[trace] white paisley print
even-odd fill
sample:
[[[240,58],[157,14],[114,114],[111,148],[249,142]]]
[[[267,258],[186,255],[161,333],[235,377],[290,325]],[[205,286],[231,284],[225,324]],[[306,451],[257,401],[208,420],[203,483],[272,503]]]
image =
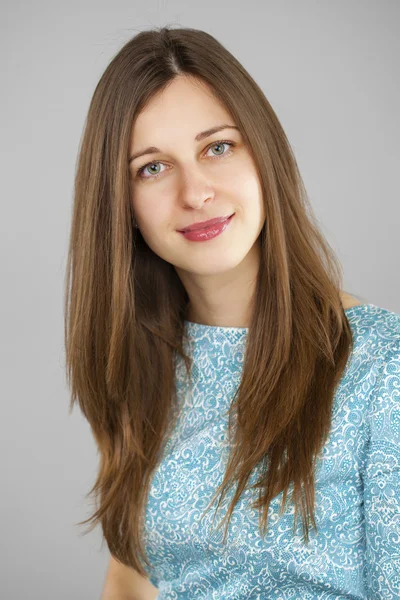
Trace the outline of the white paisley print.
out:
[[[258,491],[249,488],[257,481],[260,471],[255,469],[233,513],[225,544],[222,543],[226,522],[218,529],[236,489],[234,484],[216,514],[216,502],[206,511],[226,468],[228,455],[227,432],[229,407],[240,380],[247,329],[201,325],[186,321],[190,344],[189,352],[194,360],[192,384],[188,383],[183,362],[177,359],[176,370],[179,407],[177,424],[167,442],[159,464],[153,474],[144,522],[145,549],[152,568],[142,563],[151,582],[159,589],[158,600],[201,600],[246,599],[279,600],[400,599],[400,315],[372,304],[362,304],[345,310],[353,333],[354,348],[335,394],[330,434],[317,460],[315,513],[318,532],[311,528],[309,545],[304,544],[300,519],[296,534],[293,530],[294,507],[289,501],[283,516],[278,516],[282,494],[275,498],[270,507],[267,533],[263,538],[260,533],[258,512],[250,506]]]

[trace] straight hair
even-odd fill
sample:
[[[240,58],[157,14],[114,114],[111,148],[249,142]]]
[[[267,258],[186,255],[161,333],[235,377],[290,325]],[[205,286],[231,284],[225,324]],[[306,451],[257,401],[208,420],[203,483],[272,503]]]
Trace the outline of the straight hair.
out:
[[[92,430],[100,458],[96,481],[89,493],[97,499],[94,515],[78,524],[92,523],[90,531],[99,523],[112,556],[146,577],[141,560],[149,565],[143,544],[143,521],[151,477],[162,456],[165,444],[176,421],[177,396],[174,358],[181,356],[191,377],[192,358],[184,352],[185,332],[184,324],[189,298],[173,266],[150,250],[135,224],[128,161],[132,127],[140,111],[176,77],[187,77],[206,84],[219,102],[223,103],[237,125],[255,161],[262,188],[266,218],[260,237],[261,253],[241,377],[229,411],[230,454],[224,478],[209,506],[220,496],[216,511],[230,487],[238,483],[227,514],[224,541],[231,516],[255,465],[262,463],[264,473],[253,487],[259,491],[253,507],[259,510],[261,536],[266,535],[270,502],[282,491],[281,516],[290,497],[295,506],[294,531],[300,513],[305,543],[309,543],[309,527],[316,527],[314,464],[329,434],[334,394],[353,348],[352,333],[341,302],[342,268],[331,247],[319,230],[292,150],[278,118],[259,86],[233,55],[210,34],[197,29],[164,27],[140,32],[121,48],[100,78],[90,104],[81,141],[75,177],[74,198],[65,285],[65,341],[67,382],[71,390],[70,411],[77,402]]]

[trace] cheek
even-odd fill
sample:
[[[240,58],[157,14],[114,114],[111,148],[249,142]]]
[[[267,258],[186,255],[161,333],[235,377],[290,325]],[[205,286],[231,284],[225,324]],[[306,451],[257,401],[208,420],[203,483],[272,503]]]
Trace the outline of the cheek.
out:
[[[134,211],[139,223],[143,235],[155,239],[161,236],[165,235],[165,230],[171,227],[172,219],[171,213],[168,207],[169,205],[156,199],[154,197],[145,202],[143,197],[134,204]]]
[[[262,196],[263,194],[260,181],[259,180],[257,174],[251,171],[247,171],[237,175],[234,182],[234,192],[239,202],[247,206],[251,206],[255,209],[260,209],[263,205]]]
[[[136,191],[132,196],[132,202],[133,210],[135,214],[140,222],[142,226],[147,225],[152,223],[155,217],[159,214],[159,210],[155,209],[161,205],[154,196],[156,195],[148,193],[148,189],[144,191]]]

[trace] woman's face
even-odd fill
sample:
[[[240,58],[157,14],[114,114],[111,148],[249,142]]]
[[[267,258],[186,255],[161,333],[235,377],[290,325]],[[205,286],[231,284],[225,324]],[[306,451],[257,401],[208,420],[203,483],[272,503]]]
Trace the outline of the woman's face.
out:
[[[226,109],[213,97],[208,87],[201,81],[191,78],[178,77],[157,97],[152,99],[138,116],[133,126],[129,156],[153,148],[130,162],[132,201],[137,224],[146,243],[161,258],[189,274],[218,274],[234,268],[248,255],[259,237],[265,218],[261,187],[256,167],[240,133],[237,128],[225,128],[206,136],[200,133],[218,126],[235,124]],[[190,241],[178,231],[194,223],[234,214],[234,216],[222,234],[206,241]]]

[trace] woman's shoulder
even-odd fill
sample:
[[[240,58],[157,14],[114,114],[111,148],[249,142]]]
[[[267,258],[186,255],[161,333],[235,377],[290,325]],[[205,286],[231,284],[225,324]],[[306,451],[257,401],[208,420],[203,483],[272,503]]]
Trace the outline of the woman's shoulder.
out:
[[[377,435],[374,428],[386,423],[389,429],[399,427],[394,422],[389,424],[391,414],[396,421],[400,412],[400,314],[372,303],[356,303],[347,308],[345,313],[353,334],[353,348],[342,383],[343,387],[341,396],[351,398],[353,411],[357,411],[368,424],[368,439],[373,435]],[[390,435],[395,439],[392,430]],[[396,434],[400,436],[400,428]]]
[[[398,353],[400,349],[400,314],[372,303],[361,303],[354,298],[350,297],[347,303],[343,303],[347,319],[353,332],[354,354],[364,360],[370,359],[374,361],[378,361],[387,360],[392,352]]]
[[[361,305],[362,303],[356,298],[345,292],[341,293],[343,308],[346,310],[354,306]]]
[[[400,343],[400,314],[389,309],[377,305],[370,302],[365,304],[358,302],[344,306],[346,315],[355,335],[359,337],[364,346],[368,341],[373,348],[387,348],[388,345],[394,345]]]

